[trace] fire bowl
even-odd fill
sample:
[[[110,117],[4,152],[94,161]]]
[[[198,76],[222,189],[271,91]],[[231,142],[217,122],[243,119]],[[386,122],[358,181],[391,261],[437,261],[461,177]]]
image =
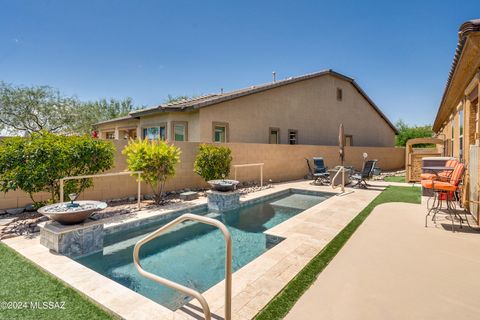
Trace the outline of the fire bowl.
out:
[[[219,180],[212,180],[208,181],[208,182],[212,188],[212,190],[223,192],[227,192],[235,190],[237,185],[240,182],[236,180],[221,179],[217,179]]]
[[[91,201],[88,200],[84,201],[75,201],[74,204],[79,206],[72,206],[70,202],[66,202],[49,205],[39,208],[38,211],[41,214],[46,216],[50,219],[58,222],[64,225],[68,225],[80,223],[90,217],[94,212],[99,211],[104,209],[108,206],[105,202],[97,201]]]

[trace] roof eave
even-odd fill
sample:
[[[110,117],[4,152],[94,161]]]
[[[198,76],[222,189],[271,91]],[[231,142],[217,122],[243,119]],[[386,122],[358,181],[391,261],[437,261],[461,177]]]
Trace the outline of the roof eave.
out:
[[[442,126],[445,119],[442,119],[442,110],[446,108],[445,103],[446,98],[448,94],[454,75],[462,56],[464,47],[468,37],[471,33],[480,31],[480,19],[468,21],[462,24],[459,29],[458,36],[459,40],[456,48],[452,64],[447,80],[443,95],[439,106],[437,112],[432,128],[433,132],[438,132]]]

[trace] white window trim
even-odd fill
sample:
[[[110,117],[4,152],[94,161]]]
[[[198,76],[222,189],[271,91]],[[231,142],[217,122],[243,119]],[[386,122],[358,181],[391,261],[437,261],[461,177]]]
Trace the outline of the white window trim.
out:
[[[142,126],[142,130],[141,135],[142,133],[142,139],[145,139],[146,137],[144,131],[150,128],[154,128],[158,129],[158,134],[159,132],[158,138],[160,138],[160,128],[162,128],[162,126],[165,130],[165,140],[167,140],[167,125],[166,123],[164,124],[156,125],[146,126]]]

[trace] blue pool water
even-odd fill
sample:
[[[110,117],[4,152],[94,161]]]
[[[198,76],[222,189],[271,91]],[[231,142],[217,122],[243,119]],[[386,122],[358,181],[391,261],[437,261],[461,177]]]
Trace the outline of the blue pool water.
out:
[[[215,228],[207,225],[191,222],[186,222],[142,247],[140,257],[143,269],[203,292],[224,279],[225,248],[223,235]],[[326,193],[310,195],[291,193],[262,202],[219,214],[209,213],[206,209],[195,213],[218,219],[228,227],[233,241],[233,271],[237,270],[265,252],[281,240],[270,237],[263,232],[301,212],[327,199],[332,194]],[[134,244],[146,235],[172,219],[164,220],[160,223],[106,235],[104,241],[104,251],[77,259],[78,262],[115,281],[173,310],[180,307],[191,298],[139,275],[133,264],[132,252]]]

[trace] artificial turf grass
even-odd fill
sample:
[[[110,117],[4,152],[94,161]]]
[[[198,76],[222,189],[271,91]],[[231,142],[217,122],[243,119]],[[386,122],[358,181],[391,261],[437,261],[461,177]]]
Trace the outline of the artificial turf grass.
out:
[[[115,319],[116,317],[108,313],[79,293],[59,280],[45,272],[4,244],[0,242],[0,319],[93,319]],[[38,309],[34,309],[30,307],[30,302],[57,302],[57,306],[61,306],[60,302],[64,302],[64,309]],[[17,310],[7,309],[2,305],[2,302],[22,302],[22,308]]]
[[[257,315],[254,319],[261,320],[283,319],[302,295],[314,282],[320,274],[345,244],[352,235],[368,216],[377,205],[390,202],[420,203],[421,199],[419,187],[405,187],[389,186],[371,202],[329,243],[276,295]]]
[[[400,182],[405,183],[405,176],[388,176],[384,178],[384,181],[389,182]]]

